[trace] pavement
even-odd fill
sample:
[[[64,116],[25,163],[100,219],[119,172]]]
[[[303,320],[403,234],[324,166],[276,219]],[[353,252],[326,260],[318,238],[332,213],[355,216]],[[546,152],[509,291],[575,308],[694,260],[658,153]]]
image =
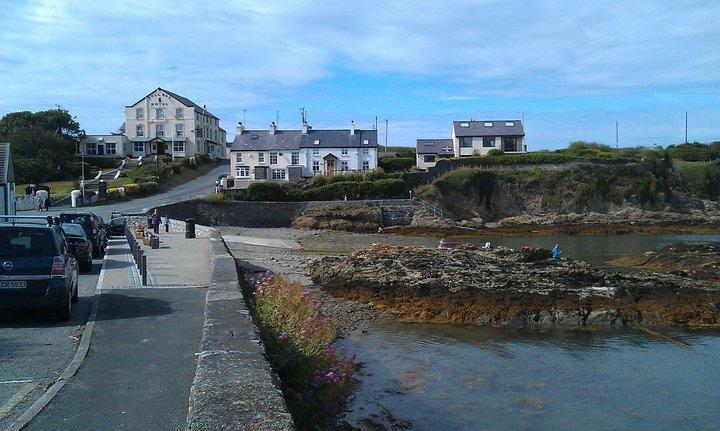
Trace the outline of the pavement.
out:
[[[140,429],[167,430],[185,429],[190,390],[195,374],[202,333],[207,286],[210,281],[209,256],[209,238],[186,239],[180,234],[161,234],[161,250],[148,250],[149,284],[143,287],[125,238],[111,238],[102,269],[100,290],[96,293],[97,309],[88,353],[77,372],[23,430],[136,430]],[[68,325],[55,325],[25,316],[11,317],[0,331],[0,350],[3,360],[0,366],[0,427],[4,429],[43,394],[45,389],[57,379],[74,355],[77,341],[90,312],[91,297],[98,279],[98,263],[94,271],[81,280],[81,301],[73,313],[73,320]]]

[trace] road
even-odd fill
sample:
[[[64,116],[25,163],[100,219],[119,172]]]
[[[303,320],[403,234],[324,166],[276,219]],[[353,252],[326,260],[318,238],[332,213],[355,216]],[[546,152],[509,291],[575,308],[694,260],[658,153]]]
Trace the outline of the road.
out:
[[[102,261],[95,260],[91,272],[80,274],[80,298],[73,310],[71,321],[64,323],[53,322],[43,311],[0,311],[0,430],[5,428],[39,398],[67,366],[74,356],[81,332],[88,319]],[[200,177],[156,195],[113,204],[79,209],[92,211],[109,221],[111,211],[136,212],[206,194],[211,191],[216,177],[222,173],[227,172],[228,166],[224,164],[217,167]],[[57,208],[49,213],[54,214],[72,209],[66,208]],[[26,215],[46,215],[33,211],[22,213]]]

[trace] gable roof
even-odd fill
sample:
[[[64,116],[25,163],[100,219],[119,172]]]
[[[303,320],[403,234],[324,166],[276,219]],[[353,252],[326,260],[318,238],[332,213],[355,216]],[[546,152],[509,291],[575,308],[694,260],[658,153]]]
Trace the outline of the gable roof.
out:
[[[159,90],[164,92],[184,105],[188,107],[193,107],[198,110],[202,113],[211,117],[219,120],[220,119],[202,107],[191,100],[185,97],[173,92],[164,89],[160,87],[152,91],[133,104],[125,106],[127,107],[131,107],[136,105],[142,101],[146,98],[151,94]]]
[[[452,139],[417,139],[416,148],[417,154],[425,154],[448,155],[454,155],[453,144]]]
[[[14,174],[9,143],[0,143],[0,184],[6,184],[14,181]]]
[[[355,129],[355,135],[350,135],[350,129],[338,130],[315,130],[311,129],[304,135],[301,130],[276,130],[275,134],[270,135],[268,130],[246,130],[241,134],[236,135],[231,147],[231,151],[255,151],[278,150],[296,150],[302,148],[346,148],[377,147],[377,131]],[[367,140],[367,144],[362,143]]]
[[[473,136],[525,136],[524,129],[521,120],[485,120],[481,121],[453,121],[453,127],[456,137]],[[492,123],[492,126],[485,126],[484,123]],[[505,123],[513,123],[513,126],[506,126]],[[461,127],[460,124],[467,124],[469,127]]]

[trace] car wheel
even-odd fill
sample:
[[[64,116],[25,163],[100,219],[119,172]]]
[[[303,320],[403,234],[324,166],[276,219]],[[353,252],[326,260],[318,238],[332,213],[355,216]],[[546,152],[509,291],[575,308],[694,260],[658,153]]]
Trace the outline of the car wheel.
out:
[[[76,281],[74,285],[74,291],[71,298],[71,302],[75,303],[78,302],[79,296],[79,283],[76,279]]]
[[[66,322],[70,319],[71,315],[72,302],[70,296],[72,295],[68,295],[67,301],[60,304],[55,308],[55,314],[58,321]]]

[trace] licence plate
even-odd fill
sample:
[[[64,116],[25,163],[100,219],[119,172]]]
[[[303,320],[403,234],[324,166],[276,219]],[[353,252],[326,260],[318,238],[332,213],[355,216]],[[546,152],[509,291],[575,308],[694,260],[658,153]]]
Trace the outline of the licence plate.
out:
[[[25,281],[0,281],[0,289],[23,289],[27,287],[27,282]]]

